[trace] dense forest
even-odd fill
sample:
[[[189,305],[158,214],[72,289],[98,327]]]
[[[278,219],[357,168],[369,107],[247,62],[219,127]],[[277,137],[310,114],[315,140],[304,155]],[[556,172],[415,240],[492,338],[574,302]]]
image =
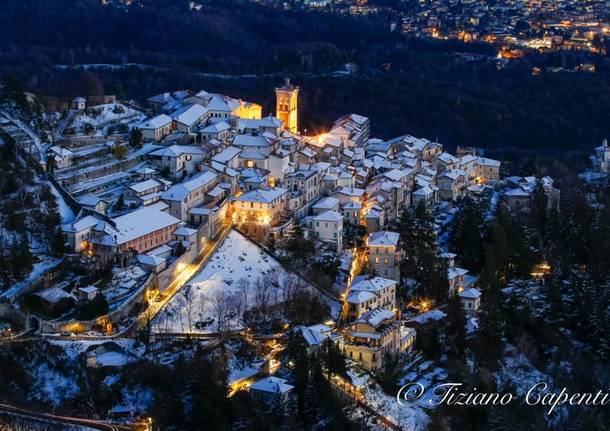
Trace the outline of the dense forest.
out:
[[[406,133],[439,140],[450,148],[459,145],[474,145],[488,149],[489,154],[506,159],[540,156],[562,159],[564,164],[585,163],[588,151],[610,133],[610,69],[609,59],[570,52],[544,55],[530,53],[524,60],[514,61],[499,69],[495,61],[496,46],[481,44],[411,39],[391,30],[383,16],[351,17],[319,12],[286,11],[245,1],[204,2],[201,10],[190,10],[187,1],[149,0],[128,6],[103,6],[96,0],[5,0],[0,20],[4,32],[0,42],[0,74],[17,74],[28,90],[46,95],[73,96],[87,92],[93,76],[102,91],[141,102],[153,94],[183,88],[213,90],[262,103],[266,113],[273,113],[273,89],[285,75],[301,86],[301,126],[309,131],[325,130],[337,117],[352,111],[371,117],[373,134],[384,139]],[[545,66],[561,66],[570,69],[582,62],[593,62],[598,73],[543,72]],[[90,63],[121,65],[136,63],[132,67],[84,70],[69,66]],[[359,72],[348,75],[334,73],[348,63],[356,64]],[[541,66],[543,73],[533,76],[531,67]]]

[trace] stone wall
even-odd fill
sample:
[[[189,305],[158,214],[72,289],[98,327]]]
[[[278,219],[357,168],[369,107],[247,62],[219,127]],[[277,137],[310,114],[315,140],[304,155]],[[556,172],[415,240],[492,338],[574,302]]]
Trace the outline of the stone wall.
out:
[[[41,332],[46,333],[56,333],[67,332],[80,333],[89,331],[99,326],[104,326],[109,323],[115,324],[119,322],[130,314],[136,305],[142,302],[149,287],[153,286],[155,282],[155,276],[151,273],[146,280],[134,294],[123,304],[118,308],[105,315],[89,321],[79,321],[75,320],[67,321],[53,321],[41,320]]]
[[[188,250],[174,262],[156,275],[156,283],[162,293],[176,277],[189,265],[193,263],[198,256],[198,248],[196,244],[191,244]]]

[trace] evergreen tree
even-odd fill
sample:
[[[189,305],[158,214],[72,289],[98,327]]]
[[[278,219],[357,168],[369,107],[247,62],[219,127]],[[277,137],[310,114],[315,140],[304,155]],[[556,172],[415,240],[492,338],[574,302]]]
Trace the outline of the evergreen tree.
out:
[[[228,373],[225,358],[221,356],[211,358],[200,352],[195,359],[187,365],[193,368],[187,373],[190,381],[187,385],[187,393],[182,396],[192,401],[192,407],[187,418],[187,429],[208,429],[213,430],[230,429],[233,421],[234,415],[231,404],[226,395]]]
[[[125,203],[124,199],[123,194],[121,194],[118,199],[113,208],[116,212],[123,210],[125,206]]]
[[[305,390],[303,395],[303,399],[301,412],[301,416],[304,422],[307,426],[311,426],[313,424],[317,421],[318,411],[318,398],[313,377],[311,375],[307,380]]]
[[[91,300],[85,301],[77,306],[75,313],[75,317],[79,320],[90,320],[97,317],[104,315],[108,312],[109,306],[104,295],[99,293]]]
[[[269,407],[269,413],[271,417],[271,421],[273,425],[276,429],[280,429],[284,420],[284,407],[282,399],[281,393],[278,392],[274,394]]]
[[[319,356],[327,372],[328,378],[329,380],[333,374],[338,375],[345,375],[346,369],[345,359],[339,347],[329,338],[328,338],[321,344]]]
[[[458,254],[462,265],[466,268],[472,271],[478,272],[483,264],[484,244],[481,234],[481,228],[483,224],[483,214],[479,205],[471,199],[467,198],[460,203],[460,209],[456,215],[452,226],[453,230],[451,237],[451,250]]]
[[[383,353],[383,367],[378,375],[378,380],[380,385],[387,394],[395,395],[402,375],[402,369],[403,363],[401,355],[390,352]]]
[[[132,130],[129,137],[129,145],[133,148],[139,149],[142,145],[142,138],[143,140],[142,131],[138,128],[136,127],[132,129]]]
[[[33,264],[33,256],[30,251],[29,246],[29,242],[26,235],[22,234],[19,240],[12,244],[10,251],[10,255],[12,271],[12,276],[14,281],[21,281],[31,272]]]
[[[300,331],[293,330],[287,333],[283,353],[282,351],[283,360],[293,371],[295,379],[294,383],[296,395],[302,400],[309,375],[310,362],[308,354],[306,342]],[[302,409],[302,403],[299,403],[299,409]]]
[[[315,254],[315,245],[313,241],[304,237],[304,233],[302,227],[297,219],[295,218],[291,235],[286,242],[285,250],[287,255],[288,260],[294,263],[301,263],[306,261],[310,257]]]
[[[481,307],[479,313],[479,328],[476,337],[476,348],[477,358],[483,364],[490,368],[495,369],[502,354],[502,320],[500,310],[500,293],[498,280],[487,286],[482,295]]]
[[[542,184],[541,180],[538,180],[536,186],[532,195],[531,212],[532,219],[534,227],[542,234],[548,220],[548,213],[547,209],[548,203],[548,197],[546,193]]]
[[[466,338],[466,326],[467,320],[459,295],[455,294],[450,296],[448,301],[446,310],[447,318],[445,319],[446,325],[444,333],[446,347],[449,357],[457,359],[464,359],[466,352],[467,345]]]
[[[27,116],[30,114],[30,106],[28,102],[21,82],[17,76],[9,74],[4,77],[0,94],[0,104],[9,105],[13,102],[18,110],[22,111],[20,112]]]
[[[549,321],[553,324],[563,326],[565,315],[565,306],[562,291],[562,286],[564,279],[563,275],[559,270],[555,269],[546,285],[547,300],[549,304],[549,307],[547,315]]]
[[[446,300],[448,291],[447,269],[445,263],[438,255],[433,219],[424,205],[419,205],[415,213],[410,210],[404,211],[396,228],[400,236],[400,245],[403,255],[401,266],[401,278],[410,277],[417,281],[415,294],[430,298],[440,303]],[[402,289],[398,292],[405,298],[406,292]]]

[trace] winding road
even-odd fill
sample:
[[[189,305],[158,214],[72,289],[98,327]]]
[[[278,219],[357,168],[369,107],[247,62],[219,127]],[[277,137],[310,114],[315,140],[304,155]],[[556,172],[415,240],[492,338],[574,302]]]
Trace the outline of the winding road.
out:
[[[55,422],[83,426],[102,431],[133,431],[137,430],[144,431],[147,427],[144,425],[134,425],[112,424],[107,422],[57,415],[46,413],[41,413],[4,404],[0,404],[0,412],[23,417],[33,418],[50,422]]]

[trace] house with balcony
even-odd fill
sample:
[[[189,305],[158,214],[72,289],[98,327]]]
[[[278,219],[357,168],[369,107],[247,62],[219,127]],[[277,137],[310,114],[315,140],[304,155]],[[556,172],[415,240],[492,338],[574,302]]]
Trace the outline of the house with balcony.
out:
[[[386,353],[399,354],[402,348],[401,325],[395,318],[394,312],[384,309],[379,308],[368,311],[350,325],[349,329],[344,333],[344,354],[347,358],[358,362],[366,369],[373,372],[383,368],[384,357]]]

